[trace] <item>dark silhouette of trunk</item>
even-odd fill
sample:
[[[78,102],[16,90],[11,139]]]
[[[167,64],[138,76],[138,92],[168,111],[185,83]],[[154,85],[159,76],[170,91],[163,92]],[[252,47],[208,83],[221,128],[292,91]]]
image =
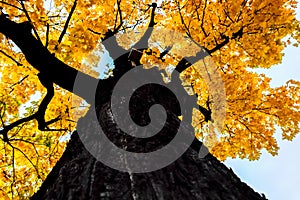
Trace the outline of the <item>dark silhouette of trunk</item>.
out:
[[[210,154],[200,160],[196,151],[190,147],[183,156],[170,165],[157,171],[147,173],[135,174],[131,174],[114,170],[95,160],[83,146],[76,132],[74,132],[65,152],[61,158],[46,179],[40,189],[31,199],[34,200],[40,200],[91,199],[95,200],[100,199],[132,199],[136,200],[173,199],[185,199],[189,200],[193,199],[202,200],[253,200],[266,199],[241,181],[234,173]]]
[[[135,173],[121,172],[111,168],[96,160],[84,147],[78,135],[82,133],[74,132],[65,152],[57,164],[44,182],[41,188],[32,198],[32,200],[44,199],[48,200],[69,199],[120,199],[147,200],[166,199],[229,200],[257,200],[265,198],[256,192],[238,178],[232,171],[210,154],[207,155],[203,158],[199,158],[199,150],[202,143],[195,139],[191,146],[178,160],[166,167],[156,171],[145,173]],[[98,119],[110,140],[121,147],[131,148],[131,151],[144,151],[149,152],[158,146],[161,147],[171,140],[176,132],[176,126],[179,121],[177,117],[178,113],[174,115],[171,121],[159,133],[159,137],[153,138],[150,143],[130,137],[118,129],[111,114],[110,102],[111,90],[120,77],[118,74],[122,74],[132,67],[131,63],[128,59],[128,54],[125,55],[115,60],[115,64],[114,77],[104,81],[98,87],[96,97],[96,111],[98,115]],[[156,99],[168,108],[174,108],[173,100],[165,97],[161,98],[152,96],[149,92],[145,94],[141,92],[135,96],[143,100],[143,107],[136,106],[131,112],[132,116],[139,115],[138,124],[147,124],[147,118],[142,117],[146,107],[153,104],[150,99]],[[125,70],[121,73],[116,69],[122,69]]]
[[[145,173],[135,173],[121,172],[105,165],[95,159],[85,148],[79,137],[79,133],[75,131],[72,136],[62,156],[45,180],[37,193],[32,196],[31,200],[71,200],[80,199],[84,200],[97,199],[127,199],[140,200],[145,199],[149,200],[160,199],[237,200],[257,200],[266,199],[244,183],[229,169],[210,154],[208,154],[203,158],[199,158],[198,153],[202,143],[195,140],[183,155],[170,165],[156,171]],[[30,64],[42,73],[46,73],[53,82],[70,91],[80,96],[89,102],[95,97],[82,90],[73,91],[73,84],[78,75],[88,83],[93,84],[99,81],[96,96],[95,106],[98,119],[106,134],[113,142],[117,143],[122,147],[127,147],[134,151],[148,151],[158,147],[151,144],[156,144],[160,147],[170,141],[176,133],[180,113],[177,112],[172,100],[168,98],[158,96],[152,97],[138,93],[136,97],[145,100],[146,106],[137,107],[130,112],[135,116],[145,114],[144,108],[156,103],[150,99],[156,99],[166,107],[175,109],[170,111],[170,120],[159,134],[159,137],[154,137],[151,143],[128,136],[117,127],[111,114],[110,101],[112,89],[122,75],[139,63],[139,54],[136,58],[129,52],[118,58],[114,58],[114,53],[120,48],[113,42],[105,44],[115,61],[114,76],[105,80],[96,80],[74,69],[54,57],[30,32],[32,27],[26,23],[18,24],[1,15],[0,20],[0,32],[10,38],[21,50]],[[184,59],[177,68],[179,72],[190,66]],[[136,118],[139,124],[147,124],[147,117]],[[210,121],[210,113],[202,109],[206,119]],[[145,35],[149,37],[152,32],[148,31]]]

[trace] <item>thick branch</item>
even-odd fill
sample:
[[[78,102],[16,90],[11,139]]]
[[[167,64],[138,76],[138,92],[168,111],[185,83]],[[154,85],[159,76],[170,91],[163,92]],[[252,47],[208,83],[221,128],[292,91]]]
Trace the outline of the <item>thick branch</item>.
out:
[[[230,40],[233,40],[242,37],[243,33],[243,27],[241,27],[237,32],[233,34],[231,38],[227,36],[223,35],[222,34],[223,41],[219,44],[217,44],[214,48],[210,49],[205,49],[207,48],[202,47],[203,50],[197,53],[197,55],[192,57],[184,58],[177,64],[176,69],[180,73],[201,59],[203,59],[205,56],[210,55],[215,52],[219,50],[223,47],[228,44]],[[192,41],[196,44],[197,44],[196,41],[195,41],[190,37]]]
[[[184,71],[186,69],[194,64],[198,61],[209,55],[206,50],[203,49],[197,53],[196,56],[186,57],[180,60],[175,69],[177,71],[180,73]]]
[[[47,89],[47,93],[43,99],[39,107],[37,112],[27,117],[23,118],[20,119],[8,125],[6,127],[2,121],[3,126],[3,130],[0,130],[0,135],[3,135],[3,141],[5,142],[9,142],[10,140],[7,134],[9,131],[22,124],[30,121],[36,119],[38,122],[38,129],[42,131],[63,131],[66,129],[49,129],[48,126],[49,125],[59,120],[61,118],[59,117],[46,122],[44,117],[48,106],[54,95],[54,91],[53,82],[48,78],[46,74],[43,74],[39,73],[38,75],[39,79],[43,86]],[[1,119],[2,120],[2,116]]]
[[[26,59],[32,66],[41,72],[45,74],[56,84],[65,89],[78,95],[83,98],[88,102],[92,102],[94,97],[87,91],[83,89],[77,91],[73,91],[73,87],[76,77],[80,76],[80,78],[84,83],[86,88],[90,85],[98,85],[98,80],[83,73],[67,65],[58,59],[45,48],[41,42],[34,37],[31,33],[31,27],[28,23],[16,23],[8,19],[4,16],[0,14],[0,32],[10,39],[20,48]]]
[[[222,38],[225,39],[221,43],[216,45],[213,49],[208,50],[203,48],[203,49],[196,54],[196,56],[188,57],[182,59],[177,65],[175,69],[176,70],[180,73],[184,71],[186,69],[191,66],[198,61],[211,54],[219,50],[223,47],[228,44],[230,40],[235,39],[242,37],[243,33],[243,27],[241,27],[237,32],[233,34],[231,38],[227,36],[223,35]],[[211,120],[211,111],[208,105],[209,110],[201,106],[199,106],[199,109],[201,113],[205,116],[205,121],[207,121]]]
[[[20,119],[7,126],[4,126],[2,130],[0,130],[0,135],[3,135],[3,141],[5,142],[9,142],[9,139],[7,133],[14,128],[24,123],[32,120],[35,119],[36,115],[34,114],[32,115],[31,115],[27,117]]]
[[[227,36],[224,35],[221,37],[225,40],[219,44],[218,44],[212,49],[208,50],[208,52],[210,55],[215,52],[219,50],[223,47],[228,44],[230,40],[232,40],[242,37],[243,33],[243,27],[241,27],[237,32],[233,34],[231,38]]]
[[[59,117],[58,117],[47,122],[45,120],[45,114],[48,106],[50,102],[54,96],[54,89],[52,80],[48,78],[46,74],[40,73],[38,75],[39,79],[43,86],[47,89],[47,93],[43,100],[42,101],[37,112],[36,113],[35,119],[38,121],[38,128],[43,131],[46,130],[52,130],[54,129],[49,129],[48,126],[49,125],[59,120],[61,118]]]
[[[33,26],[33,24],[28,12],[26,9],[24,4],[22,0],[20,1],[19,1],[26,16],[28,20],[32,26],[32,28],[34,32],[35,35],[40,42],[41,40],[36,30]]]
[[[103,42],[102,44],[104,45],[106,49],[109,53],[112,59],[114,60],[120,56],[121,55],[125,54],[127,51],[120,46],[117,41],[115,35],[114,31],[108,30],[104,37]],[[91,32],[95,33],[97,32],[93,31]]]
[[[155,15],[155,11],[157,7],[157,5],[156,3],[152,3],[151,8],[152,6],[151,15],[150,21],[148,27],[146,31],[142,37],[132,48],[139,49],[143,49],[148,48],[148,41],[151,36],[151,33],[152,35],[154,25],[156,24],[154,20]]]

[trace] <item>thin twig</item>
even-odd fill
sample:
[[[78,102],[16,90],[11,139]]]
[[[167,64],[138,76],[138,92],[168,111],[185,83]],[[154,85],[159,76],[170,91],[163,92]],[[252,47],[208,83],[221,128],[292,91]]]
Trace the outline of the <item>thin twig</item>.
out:
[[[22,78],[22,79],[15,83],[10,86],[10,88],[12,88],[17,85],[22,83],[25,79],[29,77],[29,75],[26,75],[26,76]]]
[[[114,31],[115,33],[118,32],[121,27],[122,27],[123,23],[121,8],[120,9],[121,0],[117,0],[118,12],[117,11],[114,27]],[[120,25],[119,23],[118,27],[116,27],[117,21],[118,15],[119,17]]]
[[[3,105],[3,107],[1,107],[0,114],[0,118],[2,125],[3,129],[5,126],[5,124],[3,118],[5,114],[6,110],[6,103],[2,102],[1,102]],[[2,108],[3,110],[3,115],[2,112]]]
[[[101,33],[95,31],[90,28],[86,29],[88,30],[94,34],[99,35],[101,35]]]
[[[200,26],[206,38],[208,35],[205,30],[204,27],[204,23],[205,13],[207,5],[207,0],[205,0],[205,4],[202,12],[202,16],[201,25]]]
[[[56,45],[55,49],[57,49],[58,45],[61,43],[63,38],[66,33],[68,27],[72,16],[76,8],[77,2],[77,0],[75,0],[70,12],[64,26],[63,30],[60,35],[58,40],[58,44]]]
[[[14,62],[19,66],[21,66],[23,65],[11,56],[9,55],[5,52],[1,50],[0,51],[1,53],[10,59]]]
[[[47,49],[49,42],[49,23],[47,23],[46,28],[46,39],[45,46]]]
[[[19,151],[30,163],[34,168],[36,172],[39,179],[41,178],[39,174],[39,172],[38,167],[34,165],[34,164],[28,156],[20,149],[16,147],[9,143],[10,146],[14,149]]]
[[[12,139],[9,141],[19,141],[30,144],[31,145],[32,145],[37,155],[39,156],[38,149],[37,151],[35,144],[36,146],[36,144],[27,140],[22,139],[18,138],[19,139]]]
[[[25,11],[21,8],[19,8],[19,7],[3,1],[0,1],[1,4],[4,4],[12,7],[17,9],[21,11]]]

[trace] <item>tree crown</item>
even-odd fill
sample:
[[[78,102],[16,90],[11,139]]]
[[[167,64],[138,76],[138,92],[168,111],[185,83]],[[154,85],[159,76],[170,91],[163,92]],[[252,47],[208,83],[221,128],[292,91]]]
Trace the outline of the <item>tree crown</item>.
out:
[[[24,198],[33,194],[62,154],[66,143],[63,137],[74,130],[79,116],[83,116],[88,108],[79,97],[71,93],[73,80],[78,71],[95,78],[102,76],[109,79],[113,73],[108,66],[104,75],[97,72],[96,67],[105,52],[105,45],[98,45],[114,34],[119,45],[125,48],[130,48],[143,36],[148,27],[154,28],[152,37],[159,38],[160,44],[144,50],[140,62],[146,67],[154,63],[160,63],[160,70],[164,71],[166,77],[171,79],[170,65],[181,70],[181,79],[184,85],[192,85],[191,93],[197,94],[200,109],[194,109],[193,122],[196,136],[208,146],[212,154],[222,160],[231,157],[247,158],[251,160],[258,159],[263,148],[275,156],[279,149],[274,135],[276,127],[280,128],[284,139],[292,140],[299,131],[300,111],[300,90],[298,81],[291,80],[281,87],[275,88],[270,87],[270,78],[263,74],[257,74],[248,70],[250,68],[268,68],[281,62],[284,48],[292,43],[297,47],[299,39],[299,22],[295,17],[296,1],[278,0],[237,0],[233,1],[195,0],[160,1],[157,5],[147,0],[125,1],[127,0],[103,1],[82,0],[78,1],[54,0],[38,1],[28,0],[26,1],[0,1],[1,14],[0,19],[0,57],[1,61],[0,74],[0,102],[1,138],[0,167],[0,193],[7,198]],[[225,86],[226,115],[224,124],[218,132],[207,131],[212,120],[218,121],[218,111],[214,106],[219,99],[214,99],[203,75],[194,65],[186,65],[183,59],[191,46],[175,46],[176,37],[171,38],[160,32],[162,28],[175,31],[189,38],[194,45],[202,46],[211,56],[219,71]]]

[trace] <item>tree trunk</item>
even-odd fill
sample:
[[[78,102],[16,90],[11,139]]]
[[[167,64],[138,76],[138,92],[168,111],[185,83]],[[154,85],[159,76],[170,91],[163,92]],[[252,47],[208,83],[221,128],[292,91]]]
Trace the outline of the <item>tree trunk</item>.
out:
[[[122,172],[111,168],[94,158],[84,146],[80,135],[85,133],[75,131],[72,136],[63,155],[46,179],[39,190],[32,198],[32,200],[38,200],[43,199],[48,200],[85,199],[89,200],[106,199],[131,199],[136,200],[177,199],[220,200],[254,200],[265,199],[238,178],[232,171],[210,154],[207,154],[204,158],[200,158],[198,153],[202,144],[196,139],[183,155],[173,163],[161,169],[155,171],[144,173],[136,173]],[[118,147],[135,152],[150,152],[165,145],[174,137],[173,133],[176,133],[179,121],[178,117],[179,113],[174,104],[175,100],[170,97],[166,97],[166,91],[159,93],[152,92],[153,86],[149,85],[142,92],[138,92],[132,96],[134,105],[131,113],[132,118],[139,124],[148,124],[147,113],[152,105],[156,103],[163,105],[166,109],[168,114],[164,128],[158,133],[158,137],[154,136],[147,140],[139,139],[129,136],[118,127],[111,112],[110,102],[112,94],[112,89],[119,79],[124,72],[118,73],[118,69],[128,70],[132,67],[126,54],[115,61],[115,74],[114,78],[103,80],[97,89],[95,106],[98,120],[107,136],[114,144],[118,144]],[[146,70],[156,76],[157,70]],[[142,106],[137,105],[143,100]],[[87,131],[87,137],[91,131]],[[176,81],[175,78],[171,81]]]
[[[170,165],[162,169],[148,173],[132,174],[125,172],[121,172],[108,167],[95,159],[84,147],[79,138],[77,132],[74,132],[63,155],[46,179],[39,190],[31,199],[34,200],[39,200],[43,199],[47,200],[86,199],[145,199],[149,200],[160,199],[172,199],[225,200],[251,200],[266,199],[242,182],[233,172],[211,155],[209,153],[204,159],[199,159],[197,153],[194,149],[190,148],[176,161]]]

